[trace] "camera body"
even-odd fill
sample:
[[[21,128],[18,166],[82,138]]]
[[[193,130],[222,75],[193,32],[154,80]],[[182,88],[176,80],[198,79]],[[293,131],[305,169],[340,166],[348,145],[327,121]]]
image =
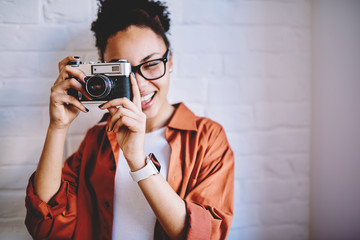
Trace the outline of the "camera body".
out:
[[[72,61],[67,64],[70,65],[81,70],[86,76],[83,86],[85,90],[92,98],[92,100],[88,100],[82,93],[74,89],[68,89],[68,94],[74,97],[80,101],[84,103],[102,103],[113,99],[126,97],[132,101],[132,92],[130,79],[131,69],[131,65],[128,61],[124,60],[118,60],[117,62],[105,63],[82,63],[79,61]]]

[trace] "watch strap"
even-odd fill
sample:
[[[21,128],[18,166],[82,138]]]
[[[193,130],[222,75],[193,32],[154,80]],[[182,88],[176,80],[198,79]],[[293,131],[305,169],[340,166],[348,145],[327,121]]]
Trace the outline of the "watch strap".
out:
[[[154,155],[154,154],[150,153],[146,158],[146,166],[134,172],[131,171],[129,172],[132,178],[135,182],[138,182],[147,178],[153,175],[155,175],[159,174],[160,170],[160,165]]]

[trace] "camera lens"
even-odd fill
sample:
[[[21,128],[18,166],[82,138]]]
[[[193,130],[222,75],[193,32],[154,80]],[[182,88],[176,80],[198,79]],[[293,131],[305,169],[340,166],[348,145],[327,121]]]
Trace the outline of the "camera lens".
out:
[[[105,98],[110,92],[112,87],[112,83],[110,79],[107,76],[103,75],[96,75],[89,78],[86,83],[86,90],[89,95],[94,98]]]

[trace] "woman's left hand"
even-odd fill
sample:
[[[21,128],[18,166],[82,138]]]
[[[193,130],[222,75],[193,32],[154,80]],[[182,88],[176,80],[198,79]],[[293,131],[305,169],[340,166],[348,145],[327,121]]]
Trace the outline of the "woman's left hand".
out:
[[[108,126],[108,131],[112,131],[116,133],[118,143],[130,167],[131,171],[135,171],[144,167],[145,163],[144,142],[146,126],[146,115],[142,112],[140,92],[134,75],[132,73],[130,77],[133,95],[133,101],[131,101],[127,98],[122,98],[114,99],[101,106],[100,109],[107,109],[112,116]]]

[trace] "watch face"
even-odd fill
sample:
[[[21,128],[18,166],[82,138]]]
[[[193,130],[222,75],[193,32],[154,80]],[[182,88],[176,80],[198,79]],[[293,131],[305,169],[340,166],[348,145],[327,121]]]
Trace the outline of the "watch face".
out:
[[[158,171],[159,172],[160,172],[161,166],[160,164],[153,153],[150,153],[148,156],[152,161],[153,162],[155,166]]]

